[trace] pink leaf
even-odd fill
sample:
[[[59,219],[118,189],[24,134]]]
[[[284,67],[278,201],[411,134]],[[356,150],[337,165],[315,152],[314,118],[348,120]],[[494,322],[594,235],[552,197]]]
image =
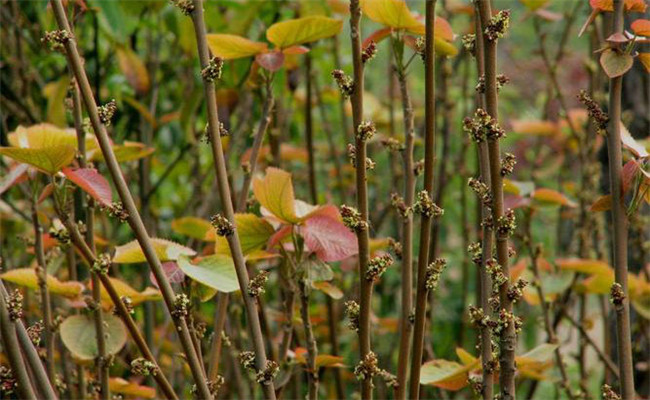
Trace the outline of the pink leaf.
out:
[[[175,261],[170,261],[162,263],[163,271],[165,275],[170,283],[179,283],[183,281],[185,277],[184,272],[180,269]],[[150,273],[150,280],[153,285],[157,288],[159,288],[157,281],[153,273]]]
[[[305,221],[302,231],[305,243],[310,250],[316,253],[316,255],[321,261],[328,262],[340,261],[358,253],[357,237],[349,230],[337,219],[332,218],[326,215],[315,215]]]
[[[278,70],[282,67],[284,63],[285,57],[284,53],[277,51],[272,51],[274,52],[269,52],[258,54],[255,58],[258,64],[269,71],[274,72]]]
[[[99,202],[105,205],[110,205],[112,202],[112,194],[110,186],[107,180],[93,168],[81,168],[77,169],[65,168],[62,171],[66,178],[73,182]]]

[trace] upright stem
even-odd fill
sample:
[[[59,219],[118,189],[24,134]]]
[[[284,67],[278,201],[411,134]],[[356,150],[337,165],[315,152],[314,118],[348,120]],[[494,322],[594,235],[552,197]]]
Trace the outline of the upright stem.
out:
[[[69,65],[74,74],[81,91],[82,97],[101,150],[118,193],[128,214],[128,222],[135,234],[139,244],[158,283],[167,308],[171,313],[175,308],[176,296],[164,272],[151,240],[146,230],[111,146],[110,140],[105,127],[100,120],[98,111],[89,82],[73,37],[64,43]],[[173,318],[177,331],[199,393],[201,397],[207,398],[211,397],[209,389],[190,336],[186,320],[182,318]],[[61,0],[51,0],[52,8],[60,29],[71,33],[69,24]]]
[[[310,196],[313,204],[318,204],[317,193],[317,187],[315,167],[315,153],[313,139],[313,125],[312,102],[312,93],[313,89],[312,78],[312,62],[310,53],[305,53],[305,86],[306,90],[305,107],[305,134],[308,157],[308,173]]]
[[[516,369],[515,362],[516,333],[514,321],[511,319],[500,335],[500,347],[499,360],[501,371],[499,376],[501,395],[504,400],[516,399],[515,378]],[[490,186],[492,198],[492,219],[495,224],[499,224],[500,219],[505,215],[503,189],[503,178],[501,174],[501,159],[499,139],[494,137],[490,137],[487,144],[489,156],[490,178]],[[497,76],[497,41],[489,39],[483,31],[485,70],[485,100],[486,110],[490,117],[498,123]],[[499,289],[500,307],[503,312],[511,315],[512,309],[512,301],[506,296],[510,286],[508,264],[508,236],[504,234],[498,234],[499,229],[495,229],[497,260],[502,272],[508,279]],[[482,27],[487,27],[492,17],[491,0],[477,0]]]
[[[484,313],[489,313],[490,308],[489,299],[492,288],[491,278],[486,269],[486,262],[492,259],[492,230],[490,225],[481,223],[481,258],[479,267],[479,291],[480,295],[479,304]],[[484,400],[493,400],[493,354],[491,332],[488,326],[480,326],[480,341],[482,365],[482,396]],[[490,179],[489,157],[487,145],[484,140],[478,143],[479,177],[483,184],[489,185]],[[476,42],[475,53],[478,76],[485,76],[485,61],[484,56],[485,52],[483,35],[477,34],[475,38]],[[478,3],[475,3],[475,32],[482,32],[481,18],[479,16]],[[484,203],[481,207],[480,222],[484,221],[490,214],[492,210]],[[478,107],[485,108],[485,95],[478,92],[477,101]]]
[[[413,354],[411,365],[410,385],[409,398],[418,400],[420,392],[420,375],[424,344],[427,299],[428,291],[426,285],[426,271],[429,258],[429,248],[432,220],[431,216],[423,213],[420,224],[420,238],[417,271],[416,302],[415,307],[415,320],[413,334]],[[429,197],[433,198],[433,179],[435,159],[435,49],[434,45],[435,11],[436,0],[426,0],[425,17],[426,22],[425,33],[425,155],[424,178],[424,189]],[[402,315],[403,320],[408,316]]]
[[[304,280],[300,280],[298,283],[300,293],[301,305],[301,318],[303,323],[303,327],[305,335],[306,345],[308,352],[307,372],[309,383],[308,400],[316,400],[318,396],[319,378],[319,372],[316,365],[317,347],[312,327],[311,319],[309,313],[309,288]]]
[[[356,183],[357,207],[361,217],[361,221],[365,224],[363,229],[357,229],[359,273],[360,299],[359,339],[360,356],[362,363],[371,352],[370,323],[372,283],[365,278],[369,259],[368,205],[366,174],[366,141],[356,132],[363,119],[364,72],[361,56],[361,37],[362,33],[360,28],[361,12],[359,0],[350,0],[350,29],[352,53],[354,90],[351,96],[351,100],[353,119],[353,131],[355,135],[356,165],[355,173]],[[367,376],[361,382],[361,399],[372,399],[372,376]]]
[[[618,76],[610,79],[609,108],[609,124],[607,138],[607,145],[610,191],[612,197],[613,261],[615,273],[615,282],[619,287],[624,297],[615,303],[617,330],[617,344],[618,362],[620,373],[621,394],[623,399],[631,399],[635,397],[631,339],[627,269],[627,220],[622,185],[622,158],[620,126],[621,122],[621,101],[623,76]],[[614,0],[614,24],[612,33],[618,33],[623,34],[624,26],[624,0]]]
[[[206,98],[208,119],[208,131],[211,143],[219,194],[224,216],[231,224],[235,225],[234,210],[226,165],[220,138],[218,113],[216,95],[216,89],[213,83],[204,81],[205,94]],[[257,370],[265,370],[267,362],[266,352],[256,303],[254,298],[246,294],[249,286],[249,278],[236,228],[227,238],[232,258],[234,262],[239,285],[242,293],[248,319],[248,324],[256,355]],[[206,68],[210,62],[209,50],[206,37],[206,29],[203,14],[203,2],[199,0],[194,0],[194,9],[191,15],[194,27],[198,50],[200,64],[202,69]],[[267,399],[276,399],[273,382],[261,383]]]

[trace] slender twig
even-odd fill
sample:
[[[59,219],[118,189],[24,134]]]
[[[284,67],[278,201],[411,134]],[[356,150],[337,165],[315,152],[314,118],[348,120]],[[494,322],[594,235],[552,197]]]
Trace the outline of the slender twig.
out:
[[[621,100],[623,79],[622,75],[610,79],[609,108],[609,124],[606,137],[608,160],[610,191],[612,197],[611,218],[612,228],[613,264],[615,272],[615,283],[612,287],[614,306],[616,312],[618,365],[620,372],[621,395],[623,399],[631,399],[635,396],[631,338],[627,268],[628,239],[627,220],[622,182],[621,115]],[[614,0],[614,17],[612,33],[624,34],[624,0]],[[613,296],[617,285],[621,296]],[[624,51],[617,46],[613,51]]]
[[[73,71],[78,84],[94,131],[99,143],[101,150],[118,193],[128,214],[128,222],[135,234],[139,244],[158,283],[167,308],[170,312],[175,310],[176,296],[168,280],[138,211],[111,146],[110,140],[105,127],[101,121],[89,82],[76,46],[75,38],[69,38],[64,44],[69,65]],[[206,398],[211,397],[204,375],[193,346],[185,318],[173,318],[180,340],[200,395]],[[59,28],[70,33],[70,27],[61,0],[50,0]]]
[[[357,206],[361,221],[361,228],[356,230],[358,245],[358,266],[360,295],[359,346],[361,363],[371,355],[370,320],[371,309],[372,283],[366,279],[369,257],[368,206],[368,192],[366,179],[366,139],[361,135],[357,134],[358,127],[362,124],[363,114],[364,70],[361,55],[361,37],[362,33],[360,28],[361,12],[359,0],[350,0],[350,33],[352,53],[354,90],[350,97],[353,117],[353,130],[355,137],[356,166],[355,171]],[[372,399],[372,374],[366,374],[361,381],[361,399]]]
[[[422,214],[420,224],[420,239],[417,270],[415,317],[413,332],[413,352],[411,366],[409,398],[418,400],[420,393],[420,374],[423,355],[428,290],[426,283],[426,272],[429,259],[429,245],[432,221],[432,215]],[[425,17],[426,22],[425,33],[425,144],[424,189],[431,200],[433,196],[435,153],[435,51],[434,40],[436,0],[426,0]],[[408,315],[401,315],[404,320]]]
[[[573,326],[579,330],[583,337],[596,353],[601,360],[605,365],[608,370],[617,378],[620,376],[618,368],[613,360],[609,357],[607,353],[602,350],[598,345],[588,334],[584,326],[573,318],[570,314],[564,314],[564,318],[568,320]]]
[[[308,400],[316,400],[318,396],[319,378],[319,372],[316,364],[317,348],[312,326],[311,319],[309,313],[309,288],[306,281],[301,279],[298,284],[301,302],[301,319],[302,319],[308,353],[307,368],[307,372],[309,383]]]
[[[224,216],[231,225],[235,227],[234,210],[228,178],[228,174],[219,133],[220,127],[218,115],[215,84],[204,80],[204,84],[208,118],[208,132],[212,149],[219,194]],[[265,370],[267,365],[266,352],[255,299],[247,294],[249,278],[236,228],[232,234],[227,235],[227,239],[245,306],[248,319],[249,328],[255,351],[257,369],[261,371]],[[194,8],[191,13],[197,44],[200,64],[202,69],[206,68],[210,62],[210,58],[206,35],[206,29],[203,14],[203,1],[195,0],[193,4]],[[275,393],[273,381],[261,382],[265,397],[269,399],[275,399]]]
[[[318,203],[315,159],[315,153],[313,139],[313,118],[312,109],[313,103],[312,62],[310,52],[305,55],[305,64],[304,68],[305,72],[305,119],[305,133],[306,145],[308,156],[308,176],[310,195],[312,203],[316,204]]]
[[[21,398],[28,399],[37,399],[32,384],[33,384],[28,374],[23,357],[22,357],[16,333],[15,324],[10,317],[7,301],[3,292],[0,296],[0,329],[3,347],[3,354],[6,354],[10,366],[12,374],[17,381],[18,385],[17,389]]]

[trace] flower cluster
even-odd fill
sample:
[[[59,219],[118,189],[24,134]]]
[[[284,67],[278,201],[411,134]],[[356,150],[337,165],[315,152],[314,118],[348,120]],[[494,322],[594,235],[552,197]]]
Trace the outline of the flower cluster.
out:
[[[122,222],[126,222],[129,217],[129,213],[124,207],[124,205],[120,202],[114,202],[108,206],[100,206],[101,209],[106,211],[109,215],[109,216],[118,218]]]
[[[99,275],[106,275],[111,265],[111,259],[110,255],[106,253],[103,253],[98,255],[94,261],[92,266],[91,271]]]
[[[500,172],[501,176],[505,177],[506,176],[512,174],[513,171],[517,161],[515,155],[511,153],[508,152],[507,151],[501,161],[501,168]]]
[[[5,299],[10,320],[14,321],[18,320],[23,317],[23,309],[22,304],[23,300],[23,296],[19,290],[16,289],[10,294]]]
[[[221,78],[224,61],[222,58],[214,56],[210,59],[207,66],[201,71],[202,78],[208,82],[213,82]]]
[[[244,351],[238,354],[239,361],[245,369],[252,370],[253,372],[256,368],[255,363],[255,354],[251,351]]]
[[[438,217],[442,216],[444,214],[444,210],[435,204],[425,189],[417,193],[417,199],[413,207],[414,211],[422,216],[427,218]]]
[[[210,220],[212,225],[216,230],[217,235],[224,237],[231,236],[234,232],[234,226],[227,218],[220,214],[214,214]]]
[[[360,306],[355,300],[349,300],[344,303],[345,313],[348,319],[348,328],[358,333],[359,329]]]
[[[462,36],[462,44],[466,51],[473,55],[475,55],[476,45],[476,35],[474,34],[466,34]]]
[[[375,353],[371,351],[366,354],[363,359],[359,361],[357,365],[354,369],[354,374],[358,381],[366,380],[371,380],[375,375],[379,373],[378,361],[377,357]]]
[[[582,90],[577,96],[578,100],[587,108],[588,113],[596,127],[599,132],[602,132],[606,130],[609,120],[609,116],[602,109],[596,101],[588,95],[586,91]]]
[[[171,0],[172,5],[173,5],[179,8],[184,15],[188,16],[193,12],[195,7],[193,1],[191,0]]]
[[[484,206],[490,207],[492,203],[492,195],[489,187],[484,182],[477,178],[469,178],[468,182],[468,186],[475,192],[477,196],[481,201]]]
[[[357,160],[356,147],[352,144],[348,144],[347,147],[347,152],[350,163],[355,167],[357,167]],[[375,168],[376,164],[371,158],[367,157],[366,158],[365,166],[366,170],[372,170]]]
[[[529,283],[525,280],[520,278],[508,288],[507,297],[511,302],[516,303],[523,295],[523,290]]]
[[[424,173],[425,161],[424,159],[420,159],[414,163],[413,169],[413,173],[416,177],[421,175]]]
[[[55,226],[50,226],[49,233],[52,238],[56,239],[59,244],[64,247],[68,246],[71,240],[70,235],[67,229],[60,223]]]
[[[207,382],[208,389],[212,397],[213,398],[217,398],[218,392],[225,382],[225,378],[221,375],[217,375],[216,379]],[[190,391],[193,396],[197,397],[198,393],[198,389],[194,383]]]
[[[483,309],[479,307],[476,307],[470,304],[469,309],[469,314],[470,322],[475,326],[479,328],[486,328],[491,327],[491,321],[488,315],[486,315]]]
[[[35,323],[27,328],[27,333],[30,340],[35,347],[39,346],[41,341],[41,337],[44,327],[42,320],[40,320]]]
[[[486,140],[496,140],[506,136],[504,130],[499,126],[497,121],[492,118],[485,110],[480,108],[476,110],[473,118],[466,117],[463,121],[463,130],[468,133],[475,142],[480,143]]]
[[[344,73],[341,69],[333,70],[331,74],[338,86],[344,98],[350,97],[354,91],[354,82],[352,78]]]
[[[623,288],[619,283],[616,282],[612,284],[610,291],[610,301],[617,309],[623,306],[623,303],[626,297]]]
[[[117,106],[116,101],[113,99],[107,103],[101,106],[97,107],[99,118],[102,123],[107,126],[110,126],[112,118],[117,110]]]
[[[400,141],[394,138],[390,137],[386,138],[381,139],[381,144],[387,149],[394,152],[403,150],[404,146]]]
[[[491,18],[489,22],[484,31],[486,39],[490,41],[495,41],[500,38],[504,36],[509,26],[510,12],[509,10],[501,10],[495,15]]]
[[[261,270],[255,277],[250,280],[247,291],[249,296],[254,297],[254,298],[258,297],[266,291],[264,287],[267,281],[268,281],[269,273],[267,270]]]
[[[72,37],[71,33],[66,30],[55,30],[53,31],[46,32],[44,36],[41,40],[44,43],[48,44],[52,51],[64,51],[64,44],[68,42]]]
[[[522,320],[511,312],[509,312],[505,309],[501,309],[499,313],[499,317],[496,324],[494,328],[494,333],[498,335],[505,331],[512,325],[514,327],[515,333],[520,333],[522,325]]]
[[[394,255],[395,253],[395,257],[401,260],[402,256],[403,250],[401,242],[397,241],[393,238],[389,238],[388,241],[388,246],[390,250]]]
[[[279,364],[276,362],[271,360],[267,360],[266,364],[264,369],[257,372],[256,377],[256,381],[261,384],[266,385],[270,384],[279,371]]]
[[[515,214],[512,209],[508,209],[503,215],[498,218],[497,228],[497,232],[501,237],[505,237],[509,236],[513,234],[516,228],[516,223]]]
[[[377,52],[377,47],[375,42],[374,41],[370,41],[370,43],[362,50],[361,59],[364,64],[371,60],[376,56]]]
[[[437,288],[440,278],[442,272],[447,264],[446,259],[442,258],[437,258],[431,263],[427,266],[426,271],[425,286],[429,291],[433,291]]]
[[[155,363],[144,358],[140,357],[135,359],[131,361],[130,368],[131,366],[131,372],[136,375],[145,376],[154,376],[158,373],[158,369]]]
[[[361,215],[355,208],[343,204],[340,208],[340,212],[344,225],[349,229],[354,232],[359,232],[367,229],[368,225],[366,221],[362,220]]]
[[[415,50],[418,55],[420,55],[421,59],[424,61],[426,57],[426,39],[421,36],[416,39],[415,46]]]
[[[471,257],[473,263],[478,264],[480,264],[482,260],[483,255],[482,246],[481,242],[475,242],[468,245],[468,246],[467,250]]]
[[[18,382],[16,378],[15,378],[11,369],[4,366],[0,366],[0,393],[2,396],[2,398],[11,398],[11,395],[14,394],[18,387]]]
[[[391,206],[394,207],[399,215],[404,218],[408,217],[412,210],[411,207],[407,206],[404,200],[400,195],[396,193],[391,193]]]
[[[612,387],[605,383],[602,387],[602,392],[603,400],[621,400],[621,399],[620,395],[615,392]]]
[[[182,293],[176,295],[174,302],[174,308],[171,312],[173,317],[179,319],[187,317],[189,314],[189,308],[191,304],[189,297],[186,294]]]
[[[357,130],[357,138],[362,141],[366,141],[372,138],[376,132],[376,128],[374,122],[365,120],[358,125]]]
[[[367,281],[376,282],[381,276],[389,266],[393,264],[393,258],[388,254],[383,254],[385,255],[374,257],[369,261],[365,276]]]
[[[120,299],[125,308],[129,314],[134,314],[134,304],[132,299],[128,296],[121,296]]]

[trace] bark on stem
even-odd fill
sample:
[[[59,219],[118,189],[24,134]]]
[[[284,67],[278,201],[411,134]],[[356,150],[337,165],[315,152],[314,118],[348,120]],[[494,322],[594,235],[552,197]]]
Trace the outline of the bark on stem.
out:
[[[615,273],[615,283],[619,285],[624,297],[615,307],[616,311],[618,365],[620,372],[621,397],[626,400],[634,398],[635,394],[632,357],[629,304],[627,269],[627,241],[628,237],[627,226],[627,220],[622,185],[622,156],[620,127],[621,123],[621,101],[623,76],[618,76],[610,79],[609,108],[609,122],[607,138],[607,145],[610,191],[612,197],[611,220],[613,231],[613,262]],[[624,22],[624,0],[614,0],[614,24],[612,33],[618,33],[623,34]],[[616,49],[613,51],[622,51],[622,49]]]
[[[206,98],[208,119],[208,132],[212,149],[219,194],[224,216],[235,227],[234,211],[226,163],[220,139],[216,91],[214,84],[204,81],[205,94]],[[250,296],[246,295],[249,284],[249,278],[236,228],[233,233],[227,236],[227,240],[234,263],[239,284],[242,293],[248,319],[249,328],[255,351],[257,369],[262,370],[266,369],[267,358],[255,299]],[[206,29],[203,14],[203,2],[199,0],[194,0],[194,9],[191,14],[196,37],[200,64],[202,69],[206,68],[210,62],[210,58],[206,35]],[[262,383],[265,398],[272,400],[276,398],[273,382]]]
[[[420,375],[424,344],[427,299],[428,291],[426,287],[426,270],[429,257],[432,216],[422,215],[420,223],[420,238],[417,271],[416,302],[415,307],[415,319],[413,331],[413,354],[411,362],[410,387],[409,398],[418,400],[420,392]],[[426,0],[425,17],[426,22],[425,33],[425,150],[424,187],[429,197],[433,199],[433,184],[435,157],[435,49],[434,45],[435,11],[436,0]],[[409,315],[402,315],[403,320]]]
[[[150,267],[158,283],[167,308],[170,312],[174,310],[176,297],[171,286],[164,273],[162,266],[143,223],[111,146],[110,140],[105,128],[100,119],[92,91],[73,37],[64,43],[69,66],[74,74],[80,89],[91,123],[114,184],[128,214],[128,222],[135,234]],[[204,398],[211,397],[203,371],[197,357],[186,322],[184,318],[175,318],[174,322],[200,396]],[[65,11],[61,0],[51,0],[52,7],[59,29],[71,32]]]
[[[356,163],[355,173],[356,187],[357,207],[363,222],[368,224],[368,207],[366,173],[365,161],[366,157],[366,143],[357,133],[357,129],[362,122],[363,116],[364,71],[361,56],[361,37],[362,33],[360,28],[361,12],[359,0],[350,0],[350,32],[352,52],[354,90],[350,98],[352,107],[353,121],[353,132],[355,137]],[[369,258],[369,238],[368,225],[357,231],[359,272],[360,300],[359,339],[360,358],[362,362],[371,351],[370,328],[370,304],[372,292],[372,283],[365,279]],[[372,399],[372,376],[367,376],[361,383],[361,399]]]

